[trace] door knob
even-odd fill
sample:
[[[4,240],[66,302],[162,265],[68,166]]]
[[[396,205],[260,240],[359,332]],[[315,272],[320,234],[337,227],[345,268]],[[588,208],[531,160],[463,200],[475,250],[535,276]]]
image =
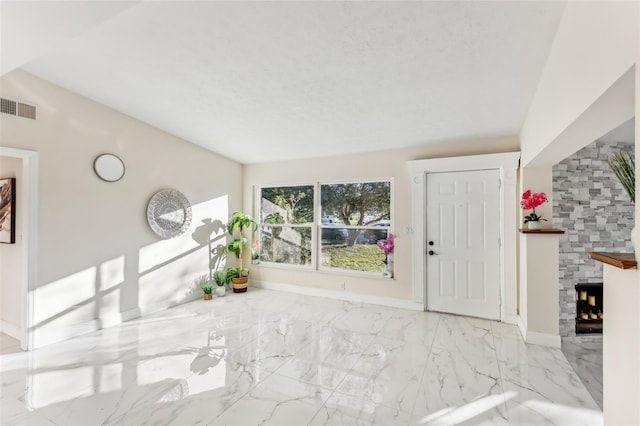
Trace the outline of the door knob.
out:
[[[430,256],[435,255],[436,255],[438,254],[433,251],[434,250],[429,250],[428,253]]]

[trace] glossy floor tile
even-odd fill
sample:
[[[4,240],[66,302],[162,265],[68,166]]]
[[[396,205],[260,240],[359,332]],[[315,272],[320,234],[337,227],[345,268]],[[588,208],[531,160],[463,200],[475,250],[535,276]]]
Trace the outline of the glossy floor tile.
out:
[[[563,338],[562,343],[562,351],[580,379],[601,409],[603,406],[603,357],[602,346],[603,344],[602,335],[594,335],[584,336],[580,336]]]
[[[0,355],[0,423],[4,425],[119,425],[123,424],[222,425],[398,425],[513,424],[602,425],[601,411],[560,350],[524,344],[516,327],[490,321],[435,313],[417,312],[250,288],[248,293],[197,301],[38,350]]]

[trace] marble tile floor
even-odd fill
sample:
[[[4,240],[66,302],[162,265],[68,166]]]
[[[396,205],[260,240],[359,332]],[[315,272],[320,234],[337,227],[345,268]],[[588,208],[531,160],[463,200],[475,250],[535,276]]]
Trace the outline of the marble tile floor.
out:
[[[582,335],[574,337],[567,337],[562,339],[562,351],[574,370],[598,405],[602,410],[603,404],[603,369],[602,334],[598,335]]]
[[[512,424],[601,425],[602,413],[560,350],[524,344],[516,328],[502,323],[443,314],[419,312],[251,288],[246,294],[232,294],[209,301],[198,300],[155,314],[37,350],[0,355],[1,399],[1,425],[96,425],[100,424],[243,425],[453,425]]]

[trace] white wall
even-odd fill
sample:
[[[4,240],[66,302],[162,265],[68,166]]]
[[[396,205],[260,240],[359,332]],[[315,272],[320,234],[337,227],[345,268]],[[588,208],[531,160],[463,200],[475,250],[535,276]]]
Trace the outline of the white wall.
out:
[[[605,425],[640,425],[640,404],[638,404],[640,393],[640,328],[640,314],[638,314],[637,305],[640,300],[640,271],[632,269],[625,270],[610,265],[604,264],[603,268],[604,280],[603,308],[606,318],[603,322],[603,406]]]
[[[263,185],[275,185],[372,179],[393,178],[394,202],[392,209],[393,231],[397,236],[394,254],[394,280],[359,277],[352,274],[318,271],[302,271],[298,269],[284,269],[261,265],[252,267],[252,279],[260,281],[289,284],[343,292],[340,286],[343,281],[346,285],[345,292],[373,296],[409,300],[413,298],[412,282],[413,278],[412,267],[413,256],[422,256],[412,252],[414,234],[406,234],[406,227],[412,227],[412,195],[411,179],[408,161],[420,159],[518,151],[518,142],[515,137],[486,140],[474,140],[425,145],[419,148],[394,150],[353,155],[274,163],[246,165],[244,169],[244,203],[245,209],[255,215],[255,187]]]
[[[39,153],[39,172],[38,253],[37,284],[30,289],[34,300],[35,346],[86,331],[152,310],[189,300],[202,294],[194,284],[195,277],[208,272],[208,249],[202,235],[204,220],[225,222],[230,212],[241,208],[241,192],[242,166],[171,135],[21,71],[15,71],[2,77],[1,92],[3,97],[37,105],[37,121],[2,114],[2,146],[33,150]],[[189,230],[182,236],[171,240],[162,240],[153,233],[146,222],[146,207],[151,196],[162,188],[174,188],[184,193],[193,205],[193,221]],[[107,151],[122,157],[126,167],[125,177],[120,182],[108,183],[100,180],[93,171],[93,162],[96,156]]]
[[[22,297],[21,292],[23,244],[20,231],[24,225],[21,214],[17,214],[15,219],[16,240],[15,244],[0,244],[0,323],[2,331],[18,339],[22,338],[20,334],[22,315]],[[21,187],[22,165],[22,159],[6,157],[0,157],[0,178],[16,178],[16,192],[14,198],[17,213],[25,207],[23,200]]]
[[[574,125],[576,120],[596,102],[617,81],[635,64],[638,57],[638,2],[598,1],[594,2],[568,2],[532,103],[527,115],[520,135],[522,147],[522,165],[526,166]],[[608,112],[612,116],[607,124],[601,117],[598,121],[606,125],[601,128],[594,126],[593,120],[580,120],[580,126],[593,127],[588,134],[576,131],[574,136],[553,145],[558,151],[557,157],[547,153],[543,161],[538,160],[538,165],[553,164],[585,146],[633,116],[633,91],[626,84],[619,93],[623,100],[617,102],[602,98],[603,102],[617,109],[624,103],[626,110]],[[572,145],[573,149],[563,153],[563,145]],[[574,137],[591,139],[576,141]]]

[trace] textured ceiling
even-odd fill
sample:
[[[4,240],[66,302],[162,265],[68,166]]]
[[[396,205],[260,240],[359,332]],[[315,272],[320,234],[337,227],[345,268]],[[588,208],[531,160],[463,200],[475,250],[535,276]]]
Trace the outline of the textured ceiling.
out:
[[[21,67],[29,72],[201,146],[243,163],[334,155],[413,146],[434,142],[518,134],[531,102],[564,8],[564,2],[535,1],[361,2],[146,2],[125,4],[108,18],[59,42]],[[87,6],[103,2],[80,2]],[[67,8],[64,16],[75,13]]]

